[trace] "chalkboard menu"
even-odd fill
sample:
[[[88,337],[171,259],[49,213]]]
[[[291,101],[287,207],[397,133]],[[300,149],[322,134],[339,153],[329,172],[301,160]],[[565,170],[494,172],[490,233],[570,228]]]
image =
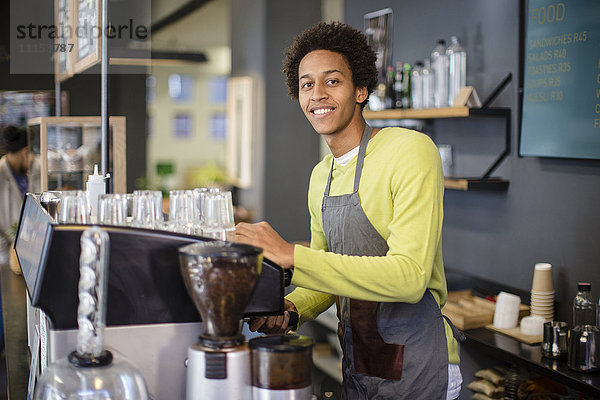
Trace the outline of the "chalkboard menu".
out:
[[[525,46],[525,66],[523,107],[519,153],[524,156],[559,157],[571,158],[600,159],[600,0],[557,1],[547,0],[529,0],[527,19],[527,34]]]

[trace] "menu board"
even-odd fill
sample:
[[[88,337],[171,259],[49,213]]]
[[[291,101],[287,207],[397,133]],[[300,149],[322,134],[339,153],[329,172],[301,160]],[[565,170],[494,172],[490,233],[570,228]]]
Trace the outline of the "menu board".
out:
[[[547,0],[529,0],[525,49],[525,65],[523,107],[521,126],[520,155],[529,156],[600,159],[600,0],[559,1]]]

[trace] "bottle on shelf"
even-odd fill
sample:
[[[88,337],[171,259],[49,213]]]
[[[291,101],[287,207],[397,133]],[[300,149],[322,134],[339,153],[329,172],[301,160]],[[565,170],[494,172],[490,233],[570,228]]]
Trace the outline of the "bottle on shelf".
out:
[[[403,72],[403,67],[404,63],[400,61],[396,62],[394,84],[395,106],[394,108],[398,109],[405,108],[403,105],[403,92],[404,80],[405,78]]]
[[[578,283],[577,293],[573,301],[573,327],[589,325],[595,325],[596,315],[595,302],[591,293],[591,283]]]
[[[423,108],[423,88],[421,72],[423,65],[424,64],[420,61],[415,62],[415,63],[411,73],[411,96],[412,106],[414,109],[418,109]]]
[[[466,85],[466,74],[467,54],[460,44],[460,42],[457,36],[451,36],[451,42],[446,51],[448,57],[449,69],[448,105],[453,106],[454,100],[460,89]]]
[[[407,109],[411,107],[411,84],[410,86],[411,79],[411,66],[409,63],[398,61],[396,64],[394,88],[395,94],[395,101],[397,109]]]
[[[379,82],[373,92],[369,97],[369,102],[368,100],[367,107],[372,111],[382,111],[385,107],[385,83]]]
[[[408,63],[404,62],[403,65],[403,70],[402,74],[403,78],[402,89],[402,108],[406,109],[411,108],[411,76],[412,66]]]
[[[386,70],[386,79],[385,102],[385,109],[391,109],[396,108],[396,104],[395,81],[395,70],[393,66],[389,65]]]
[[[600,297],[596,306],[596,324],[599,328],[600,327]]]
[[[448,56],[446,53],[446,45],[445,40],[441,39],[440,38],[431,53],[431,68],[433,69],[434,79],[434,106],[437,108],[444,107],[448,107],[448,81],[449,73]]]
[[[423,85],[422,94],[423,98],[422,103],[423,108],[434,108],[434,77],[433,73],[429,59],[425,59],[423,67],[421,71],[422,87]]]

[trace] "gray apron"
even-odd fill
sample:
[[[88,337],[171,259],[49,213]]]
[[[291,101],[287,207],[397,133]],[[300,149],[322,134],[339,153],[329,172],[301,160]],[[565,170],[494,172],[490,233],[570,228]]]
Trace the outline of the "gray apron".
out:
[[[343,398],[352,400],[395,399],[425,400],[445,399],[448,385],[448,351],[443,319],[440,309],[430,291],[426,290],[421,300],[417,304],[367,301],[338,297],[336,303],[340,321],[338,331],[344,355],[342,363],[343,383]],[[322,203],[322,215],[324,231],[330,252],[353,256],[386,256],[388,245],[367,218],[360,204],[358,189],[367,145],[373,129],[366,123],[358,152],[353,193],[329,197],[334,160],[328,179]]]

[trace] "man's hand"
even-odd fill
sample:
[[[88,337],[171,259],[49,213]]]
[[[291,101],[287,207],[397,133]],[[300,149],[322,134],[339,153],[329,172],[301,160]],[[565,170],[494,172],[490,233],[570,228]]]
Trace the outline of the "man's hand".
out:
[[[253,224],[239,223],[236,227],[235,236],[235,240],[239,242],[262,248],[264,256],[284,268],[292,268],[294,263],[294,245],[287,242],[265,221]]]
[[[290,319],[288,311],[292,311],[297,312],[297,310],[293,303],[287,300],[284,300],[285,304],[284,306],[286,310],[283,315],[264,317],[258,317],[253,319],[249,325],[250,330],[254,332],[256,331],[267,334],[284,334],[290,331],[291,327],[287,327]]]

